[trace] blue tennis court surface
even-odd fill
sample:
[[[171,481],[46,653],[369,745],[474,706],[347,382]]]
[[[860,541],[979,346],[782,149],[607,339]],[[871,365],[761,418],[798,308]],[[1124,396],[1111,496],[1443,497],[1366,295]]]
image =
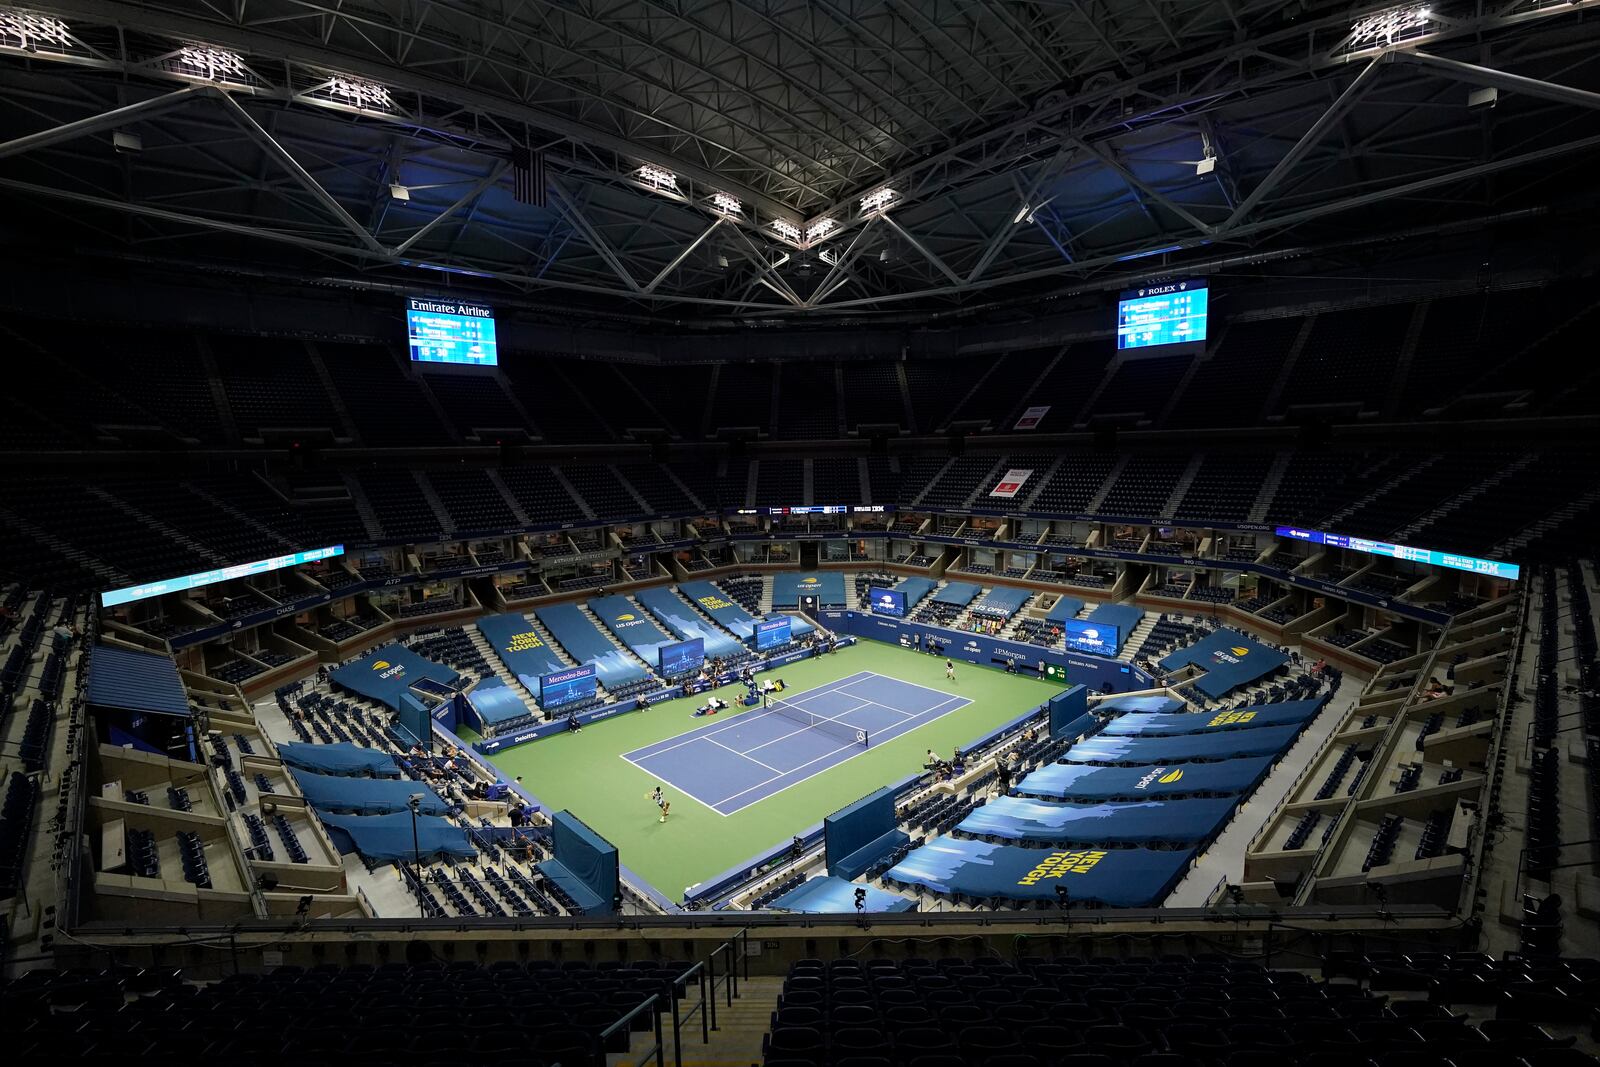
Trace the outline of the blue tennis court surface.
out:
[[[805,725],[770,708],[726,712],[693,731],[624,754],[623,758],[722,815],[729,815],[833,767],[867,750],[859,742],[848,739],[852,731],[864,731],[874,748],[970,703],[970,699],[870,672],[860,672],[819,688],[782,695],[787,706],[833,721],[822,729]]]

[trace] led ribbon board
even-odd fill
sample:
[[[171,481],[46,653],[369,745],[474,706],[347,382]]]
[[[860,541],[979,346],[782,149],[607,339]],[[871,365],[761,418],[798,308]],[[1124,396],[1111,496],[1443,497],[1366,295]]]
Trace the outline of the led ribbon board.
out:
[[[259,574],[342,555],[345,551],[343,545],[335,545],[197,573],[105,592],[100,595],[102,607],[109,607]]]
[[[1460,554],[1393,544],[1326,532],[1279,526],[1274,530],[1277,536],[1291,540],[1346,549],[1515,581],[1520,579],[1520,565],[1483,559]]]

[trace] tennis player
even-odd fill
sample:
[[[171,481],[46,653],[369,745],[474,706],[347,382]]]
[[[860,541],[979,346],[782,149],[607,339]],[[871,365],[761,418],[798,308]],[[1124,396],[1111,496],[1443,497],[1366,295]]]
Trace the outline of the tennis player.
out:
[[[946,665],[946,674],[947,680],[955,681],[955,670],[953,660],[947,658]]]

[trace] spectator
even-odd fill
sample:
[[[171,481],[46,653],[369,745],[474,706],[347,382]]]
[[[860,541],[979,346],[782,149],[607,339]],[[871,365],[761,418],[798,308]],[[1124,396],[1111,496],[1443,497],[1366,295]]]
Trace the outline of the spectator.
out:
[[[569,712],[566,721],[566,727],[568,731],[573,733],[580,732],[581,727],[575,713]]]

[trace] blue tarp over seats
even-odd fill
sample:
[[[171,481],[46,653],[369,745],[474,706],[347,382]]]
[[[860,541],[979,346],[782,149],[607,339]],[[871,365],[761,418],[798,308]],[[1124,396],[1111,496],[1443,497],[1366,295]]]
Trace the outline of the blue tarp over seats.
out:
[[[866,890],[864,911],[884,913],[913,911],[916,907],[914,902],[868,885],[858,885],[842,878],[823,876],[812,878],[770,903],[769,908],[794,912],[817,914],[855,914],[855,891],[858,887]]]
[[[1195,683],[1196,688],[1212,699],[1217,699],[1237,688],[1251,683],[1269,674],[1288,661],[1287,654],[1268,647],[1235,630],[1222,628],[1193,645],[1170,654],[1158,662],[1162,669],[1171,672],[1192,665],[1206,672]]]
[[[775,609],[792,609],[798,607],[800,595],[817,595],[820,607],[847,608],[843,578],[840,572],[805,573],[782,572],[774,576],[772,602]]]
[[[1079,763],[1121,764],[1174,762],[1190,760],[1223,759],[1254,755],[1277,755],[1289,746],[1300,731],[1301,724],[1245,730],[1214,731],[1209,733],[1156,737],[1109,737],[1099,735],[1074,745],[1062,758],[1064,762]]]
[[[1049,764],[1025,776],[1013,786],[1014,792],[1023,795],[1080,802],[1104,800],[1148,800],[1193,795],[1214,795],[1233,796],[1253,790],[1275,762],[1275,756],[1255,756],[1204,763],[1143,764],[1123,767],[1104,767],[1076,764]]]
[[[1087,621],[1116,626],[1119,635],[1118,652],[1142,620],[1144,613],[1143,609],[1132,605],[1109,603],[1103,603],[1096,607],[1091,613]]]
[[[1090,849],[1040,849],[944,837],[915,850],[885,876],[885,882],[924,886],[940,894],[958,894],[972,899],[1056,900],[1056,885],[1066,886],[1073,902],[1097,901],[1108,906],[1145,907],[1158,905],[1184,875],[1195,850],[1159,851],[1140,848],[1112,850]]]
[[[753,635],[756,618],[709,581],[686,581],[679,586],[680,591],[718,624],[741,640],[747,640]]]
[[[1164,713],[1180,712],[1187,705],[1180,698],[1159,696],[1115,696],[1095,703],[1095,711],[1103,714],[1133,712]]]
[[[1111,721],[1099,732],[1102,737],[1149,737],[1207,733],[1219,730],[1255,729],[1304,723],[1315,716],[1324,702],[1321,698],[1258,706],[1227,711],[1207,711],[1175,714],[1129,713]]]
[[[396,711],[401,710],[401,695],[406,693],[412,683],[425,678],[448,685],[454,685],[461,676],[450,668],[426,659],[397,643],[390,643],[355,661],[334,669],[329,675],[335,684],[349,691],[382,703]]]
[[[908,577],[893,588],[904,594],[907,614],[938,586],[935,580],[919,577]]]
[[[981,591],[981,586],[968,582],[951,582],[933,596],[933,602],[962,606],[969,604]]]
[[[955,829],[970,835],[1044,844],[1089,845],[1174,843],[1183,844],[1208,841],[1229,816],[1238,803],[1238,797],[1120,803],[1078,804],[1058,803],[1004,795],[974,809]]]
[[[554,858],[537,864],[537,869],[571,897],[581,914],[613,914],[619,879],[619,865],[617,849],[567,810],[553,815],[551,832]]]
[[[381,751],[344,742],[326,744],[279,742],[276,747],[282,760],[293,767],[320,773],[347,776],[369,775],[396,778],[400,776],[399,767],[391,756]]]
[[[1048,622],[1057,623],[1076,618],[1085,606],[1085,601],[1064,595],[1057,598],[1056,602],[1045,617]]]
[[[504,613],[477,620],[476,626],[504,665],[532,693],[539,693],[539,677],[562,669],[565,665],[553,649],[546,645],[532,624],[525,616],[515,613]]]
[[[341,853],[355,852],[372,862],[412,861],[414,855],[413,816],[408,812],[379,815],[347,815],[319,812],[318,816],[326,827],[332,840]],[[416,829],[415,854],[426,860],[447,856],[470,860],[478,856],[465,830],[440,817],[419,815],[415,820]]]
[[[815,630],[815,626],[803,617],[797,614],[789,614],[791,621],[791,639],[800,639],[810,634]],[[773,618],[780,614],[788,614],[786,613],[776,612],[766,618]]]
[[[882,788],[829,815],[824,821],[825,860],[828,874],[846,880],[853,879],[909,842],[909,835],[898,828],[896,813],[896,787]]]
[[[639,590],[634,596],[638,603],[648,611],[677,637],[683,640],[703,639],[706,657],[728,657],[744,651],[741,643],[701,616],[677,594],[664,586]]]
[[[317,810],[359,814],[380,814],[406,811],[410,795],[422,793],[421,814],[443,816],[450,806],[430,788],[408,779],[373,779],[330,776],[297,769],[294,778],[307,802]]]
[[[545,606],[535,609],[536,616],[568,653],[580,664],[593,664],[600,683],[608,687],[614,687],[645,679],[645,670],[631,659],[584,615],[576,605],[568,603]]]
[[[658,663],[660,648],[676,642],[658,627],[647,612],[626,597],[614,595],[590,599],[586,605],[618,639],[650,666]]]
[[[87,702],[98,707],[187,718],[190,714],[186,690],[175,662],[167,655],[128,650],[106,645],[95,645],[89,659]]]
[[[1017,613],[1033,594],[1030,590],[996,586],[992,588],[982,601],[973,608],[974,613],[1006,619]]]
[[[497,730],[517,721],[534,717],[534,713],[518,693],[498,679],[493,679],[476,687],[467,699],[480,720],[480,732]],[[537,691],[537,679],[532,680]]]

